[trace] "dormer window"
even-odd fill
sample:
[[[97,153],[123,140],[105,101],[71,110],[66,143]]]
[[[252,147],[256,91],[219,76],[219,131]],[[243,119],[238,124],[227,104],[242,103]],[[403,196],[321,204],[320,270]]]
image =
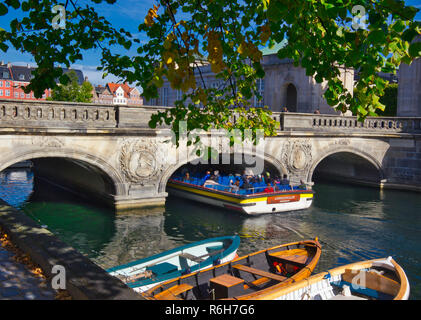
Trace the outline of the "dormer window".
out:
[[[25,80],[25,78],[24,74],[20,74],[19,76],[19,80]]]
[[[3,78],[9,78],[9,73],[5,71],[3,73]]]

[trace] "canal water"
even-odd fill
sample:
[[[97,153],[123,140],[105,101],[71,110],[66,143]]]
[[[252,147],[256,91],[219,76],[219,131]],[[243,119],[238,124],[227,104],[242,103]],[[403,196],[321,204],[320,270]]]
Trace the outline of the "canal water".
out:
[[[315,199],[311,208],[304,211],[249,217],[180,199],[169,197],[165,209],[117,215],[111,210],[92,205],[46,184],[33,194],[33,175],[31,171],[15,170],[0,172],[0,197],[14,206],[21,209],[28,215],[53,232],[64,241],[78,250],[102,267],[106,268],[148,256],[178,246],[211,237],[238,234],[241,238],[241,243],[238,253],[241,255],[287,242],[318,237],[323,247],[321,258],[316,272],[323,271],[340,265],[363,260],[392,256],[404,269],[409,279],[411,287],[411,299],[421,299],[421,197],[419,193],[386,190],[329,183],[318,183],[314,188],[316,192]]]

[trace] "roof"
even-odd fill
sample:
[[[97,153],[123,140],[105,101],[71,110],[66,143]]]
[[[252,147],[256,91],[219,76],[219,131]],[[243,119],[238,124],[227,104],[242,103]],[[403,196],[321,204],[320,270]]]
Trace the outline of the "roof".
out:
[[[0,65],[0,80],[12,80],[11,72],[7,66],[8,65]]]
[[[285,39],[279,43],[277,43],[272,47],[266,47],[262,49],[261,50],[263,54],[264,55],[268,55],[275,54],[281,49],[285,47],[288,43],[289,42]]]
[[[36,68],[28,66],[23,66],[11,65],[9,68],[7,64],[2,64],[0,67],[0,79],[5,80],[9,80],[25,82],[30,82],[32,78],[32,71],[36,69]],[[63,68],[63,73],[68,73],[74,71],[78,79],[78,84],[81,85],[84,81],[84,76],[82,71],[77,69],[71,69]],[[3,71],[8,73],[10,77],[4,77]],[[58,82],[58,78],[56,81]]]
[[[77,69],[72,69],[62,68],[64,74],[68,73],[72,71],[75,72],[78,79],[78,84],[81,85],[82,85],[85,80],[84,76],[82,71]]]
[[[33,67],[23,66],[13,66],[13,64],[10,68],[12,73],[13,79],[15,81],[30,82],[32,77],[31,71],[35,69]]]
[[[132,88],[125,83],[123,84],[111,83],[107,83],[107,86],[112,94],[115,94],[116,90],[121,87],[123,89],[124,93],[124,97],[129,98],[129,96],[130,92],[135,88]]]
[[[109,89],[105,86],[100,85],[95,87],[95,92],[98,94],[106,94],[111,95],[112,93],[108,90]]]

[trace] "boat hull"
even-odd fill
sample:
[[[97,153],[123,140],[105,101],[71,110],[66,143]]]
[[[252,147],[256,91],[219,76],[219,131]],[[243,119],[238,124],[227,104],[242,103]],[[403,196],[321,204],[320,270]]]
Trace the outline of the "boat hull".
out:
[[[161,283],[182,275],[187,269],[192,272],[208,268],[217,263],[224,263],[230,261],[236,257],[237,251],[241,239],[237,236],[222,237],[208,239],[172,249],[152,256],[108,269],[107,272],[114,276],[119,278],[137,292],[143,292]],[[132,279],[138,275],[146,273],[144,272],[150,272],[150,276],[139,279]]]
[[[220,192],[206,188],[185,184],[178,182],[168,182],[168,192],[175,196],[203,203],[250,215],[256,215],[260,214],[284,212],[307,209],[311,206],[313,199],[313,191],[309,190],[302,191],[278,192],[271,194],[265,194],[263,193],[250,196],[238,196],[225,192]]]
[[[275,300],[365,300],[369,299],[382,300],[408,300],[410,292],[410,286],[406,275],[402,268],[391,258],[363,261],[339,267],[314,275],[307,279],[283,288],[277,291],[271,292],[261,297],[262,299]],[[377,271],[369,271],[373,269]]]
[[[163,281],[158,281],[147,285],[136,287],[133,288],[133,290],[139,293],[141,293],[145,292],[150,289],[168,280],[161,280]],[[237,255],[237,250],[234,250],[236,251],[232,253],[227,256],[223,259],[222,258],[221,263],[225,263],[230,261],[234,259]],[[207,265],[198,269],[198,271],[204,270],[210,267],[212,265]]]
[[[317,239],[285,244],[262,250],[235,259],[229,262],[170,280],[156,286],[141,295],[147,299],[152,300],[215,300],[224,299],[247,300],[256,300],[263,295],[268,294],[292,283],[309,277],[319,261],[321,250],[320,244]]]

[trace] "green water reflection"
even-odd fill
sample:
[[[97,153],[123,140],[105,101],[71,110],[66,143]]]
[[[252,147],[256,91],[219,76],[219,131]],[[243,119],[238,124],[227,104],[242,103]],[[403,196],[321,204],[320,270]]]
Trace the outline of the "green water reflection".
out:
[[[22,196],[23,192],[15,192],[20,183],[9,179],[7,183],[3,181],[0,188],[0,198],[9,197],[8,201],[12,202],[19,195],[19,202],[13,204],[20,207],[29,215],[46,226],[63,240],[85,254],[102,267],[106,268],[151,255],[187,243],[222,235],[238,234],[241,238],[239,254],[245,254],[282,243],[304,239],[318,237],[323,245],[323,252],[316,272],[347,263],[369,259],[393,256],[404,269],[410,281],[412,299],[421,299],[421,198],[419,193],[396,191],[381,191],[376,189],[329,183],[320,183],[315,186],[316,196],[311,208],[304,211],[249,217],[180,199],[169,197],[165,209],[136,214],[117,215],[111,210],[97,207],[72,198],[56,190],[44,192],[44,197]],[[51,196],[43,199],[47,194]]]

